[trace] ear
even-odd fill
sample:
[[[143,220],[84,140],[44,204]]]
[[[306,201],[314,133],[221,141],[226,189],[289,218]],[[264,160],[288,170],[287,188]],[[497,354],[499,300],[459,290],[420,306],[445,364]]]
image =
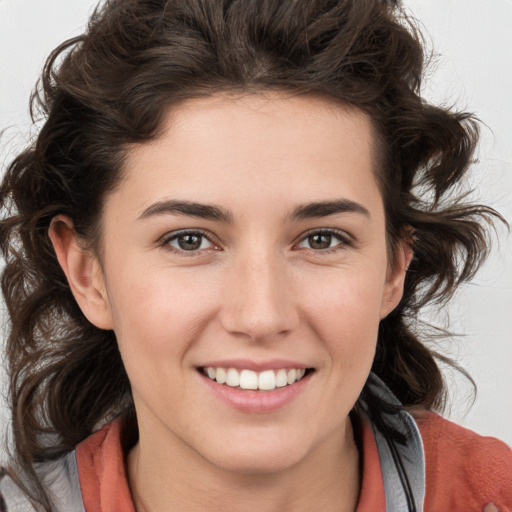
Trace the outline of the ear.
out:
[[[90,251],[84,248],[79,237],[75,231],[72,221],[67,216],[59,215],[52,219],[49,230],[49,236],[52,242],[58,261],[65,274],[72,292],[83,313],[92,324],[101,329],[113,329],[111,313],[102,270],[96,256]]]
[[[413,256],[413,252],[409,239],[402,239],[398,244],[395,250],[395,256],[393,264],[388,270],[381,307],[380,316],[381,319],[385,318],[399,303],[402,297],[406,273]]]

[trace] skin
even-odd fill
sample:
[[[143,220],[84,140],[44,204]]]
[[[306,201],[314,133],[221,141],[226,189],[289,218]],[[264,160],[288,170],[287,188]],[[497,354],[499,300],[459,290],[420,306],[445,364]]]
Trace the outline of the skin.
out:
[[[78,241],[69,218],[54,218],[50,233],[58,257],[83,312],[97,327],[114,330],[132,387],[141,439],[127,457],[130,482],[137,510],[254,510],[256,500],[259,511],[355,511],[360,490],[359,457],[348,415],[366,381],[375,352],[378,324],[399,302],[411,252],[405,240],[398,244],[393,266],[389,262],[383,202],[376,177],[375,141],[369,118],[353,108],[311,97],[290,97],[275,94],[234,97],[221,96],[186,101],[170,110],[162,134],[156,141],[131,148],[119,187],[107,196],[104,207],[101,261]],[[211,393],[199,368],[209,361],[235,358],[264,362],[275,358],[298,362],[313,370],[299,395],[276,411],[259,414],[237,410]],[[169,210],[169,201],[184,201],[220,207],[227,218],[204,218]],[[199,232],[200,248],[186,251],[179,247],[178,229]],[[337,204],[337,212],[297,215],[298,211],[313,202]]]

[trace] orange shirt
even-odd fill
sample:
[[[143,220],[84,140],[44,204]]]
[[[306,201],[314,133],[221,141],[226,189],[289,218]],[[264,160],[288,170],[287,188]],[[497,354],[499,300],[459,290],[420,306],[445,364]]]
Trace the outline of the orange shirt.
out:
[[[76,456],[83,501],[86,512],[135,512],[128,484],[124,455],[121,442],[122,421],[118,419],[110,423],[78,445],[76,449]]]
[[[425,512],[464,511],[462,512],[482,511],[485,505],[492,502],[503,512],[512,512],[512,450],[502,442],[494,438],[481,436],[444,419],[436,414],[426,414],[424,418],[417,421],[423,439],[426,463],[426,491]]]
[[[485,438],[452,423],[433,413],[425,413],[418,423],[425,448],[426,468],[426,491],[425,512],[481,512],[487,503],[494,502],[502,512],[512,512],[512,452],[504,443],[492,438]],[[115,420],[77,446],[76,453],[82,494],[86,512],[135,512],[127,480],[124,455],[121,445],[121,420]],[[357,512],[385,512],[385,494],[377,448],[371,427],[367,422],[363,422],[362,433],[362,449],[363,465],[362,486]]]

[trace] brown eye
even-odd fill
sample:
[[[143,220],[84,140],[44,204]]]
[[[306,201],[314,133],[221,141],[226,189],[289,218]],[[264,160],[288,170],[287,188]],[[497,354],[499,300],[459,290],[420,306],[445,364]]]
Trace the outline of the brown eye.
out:
[[[201,235],[191,234],[186,234],[177,238],[177,242],[180,249],[187,251],[197,250],[201,247],[202,239],[203,238]]]
[[[307,237],[309,245],[312,249],[319,250],[326,249],[331,247],[332,240],[333,238],[331,234],[325,234],[322,233],[318,234],[314,234]]]
[[[305,235],[298,245],[299,249],[308,249],[316,251],[324,251],[342,249],[352,244],[349,237],[342,232],[338,232],[338,230],[318,230]]]
[[[177,251],[192,252],[212,248],[213,244],[204,234],[196,232],[179,232],[167,238],[162,244],[168,246]]]

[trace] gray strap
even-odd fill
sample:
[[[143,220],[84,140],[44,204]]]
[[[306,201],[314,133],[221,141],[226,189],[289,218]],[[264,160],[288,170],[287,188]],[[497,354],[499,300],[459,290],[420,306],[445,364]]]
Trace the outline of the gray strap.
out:
[[[45,482],[54,502],[55,507],[57,512],[85,512],[82,497],[79,479],[76,457],[76,451],[71,451],[65,457],[51,463],[44,463]]]
[[[3,498],[8,512],[32,512],[36,510],[21,491],[9,477],[5,476],[0,481],[0,494]]]
[[[423,443],[419,430],[415,421],[409,413],[402,409],[398,414],[384,414],[386,423],[393,427],[405,436],[406,444],[393,443],[393,448],[381,432],[372,425],[378,450],[386,498],[386,512],[406,512],[410,510],[400,474],[402,470],[407,475],[407,479],[410,485],[412,497],[417,512],[423,512],[425,495],[425,463]],[[381,380],[376,376],[372,374],[368,384],[373,392],[389,404],[400,405],[399,401]],[[397,456],[401,461],[401,468],[396,460]]]
[[[37,472],[42,475],[44,483],[54,506],[55,512],[85,512],[80,487],[75,451],[71,451],[66,456],[57,460],[40,464],[37,468]],[[0,492],[3,496],[8,512],[36,512],[38,509],[32,505],[26,496],[18,486],[8,477],[4,477],[0,482]]]

